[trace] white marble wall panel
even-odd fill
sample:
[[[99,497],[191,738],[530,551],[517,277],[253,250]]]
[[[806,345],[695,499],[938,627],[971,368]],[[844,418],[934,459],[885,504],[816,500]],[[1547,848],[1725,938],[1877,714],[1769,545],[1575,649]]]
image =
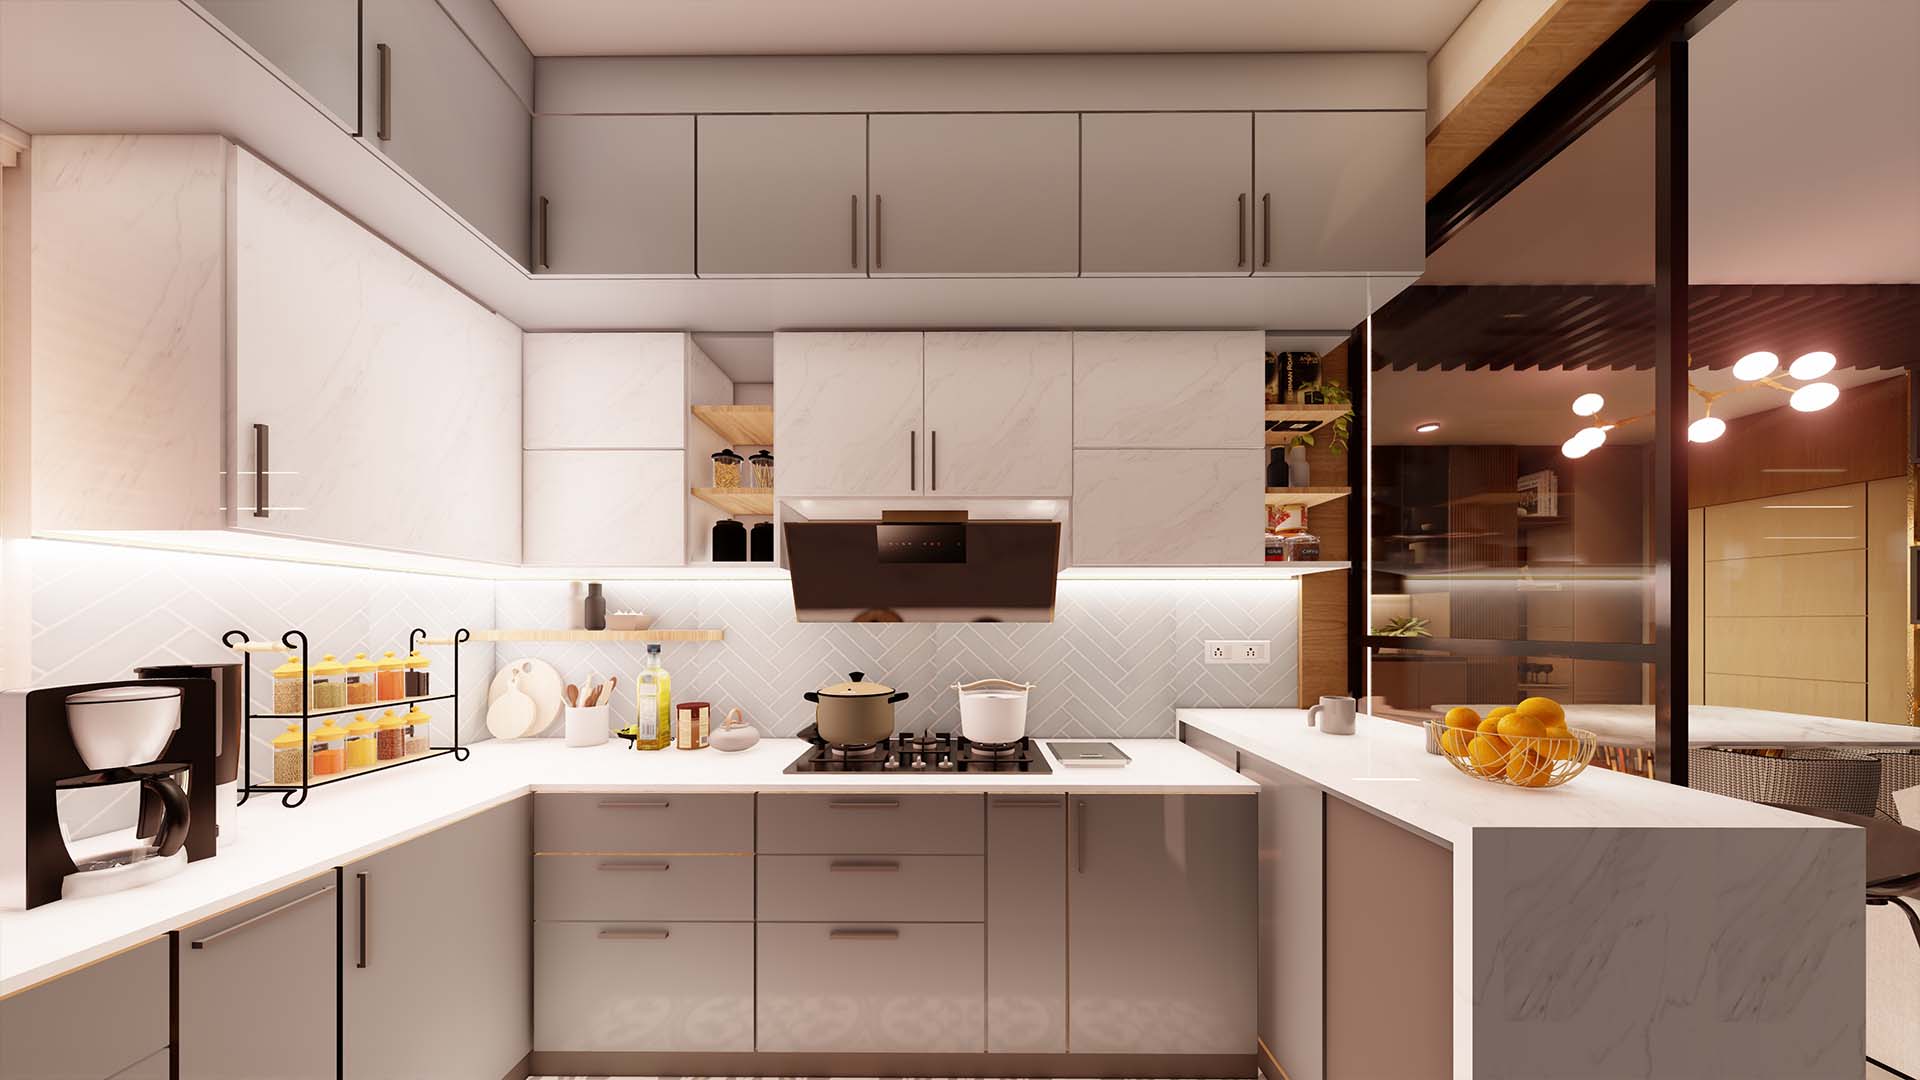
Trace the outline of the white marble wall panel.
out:
[[[641,450],[529,451],[524,454],[525,561],[532,565],[566,565],[679,566],[685,561],[686,468],[682,451]]]
[[[782,497],[806,495],[900,495],[925,490],[924,471],[911,463],[922,424],[922,334],[911,333],[812,333],[775,335],[775,419],[778,448],[777,486]]]
[[[1147,566],[1260,564],[1264,558],[1264,475],[1259,450],[1080,450],[1075,452],[1072,533],[1072,563],[1082,566],[1142,565]]]
[[[1264,339],[1259,331],[1108,332],[1078,332],[1074,336],[1075,389],[1074,446],[1082,448],[1260,448],[1264,441]]]
[[[524,448],[529,449],[679,449],[685,445],[687,422],[687,335],[680,333],[535,333],[525,335],[524,368]]]
[[[929,445],[929,489],[940,494],[998,496],[1066,496],[1072,494],[1073,336],[1065,332],[927,333],[924,346],[924,393]]]

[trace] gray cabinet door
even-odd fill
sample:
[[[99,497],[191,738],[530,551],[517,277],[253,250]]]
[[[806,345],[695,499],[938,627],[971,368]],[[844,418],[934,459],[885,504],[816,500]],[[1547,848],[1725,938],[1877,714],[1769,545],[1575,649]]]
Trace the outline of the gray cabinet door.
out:
[[[687,116],[551,116],[537,116],[534,126],[535,270],[556,273],[691,276],[694,272],[694,118]]]
[[[1421,273],[1425,260],[1424,181],[1424,112],[1292,112],[1255,114],[1256,273],[1388,272]]]
[[[341,126],[350,133],[358,129],[360,68],[359,61],[359,0],[203,0],[199,5],[268,61],[301,90],[328,111]]]
[[[921,922],[876,924],[820,923],[762,923],[757,928],[756,971],[756,1049],[760,1051],[883,1052],[979,1052],[983,1047],[983,925]]]
[[[1325,973],[1323,839],[1323,793],[1320,788],[1251,754],[1240,754],[1240,773],[1258,782],[1259,905],[1258,1020],[1262,1071],[1274,1080],[1283,1075],[1294,1080],[1326,1080],[1323,980]]]
[[[1083,115],[1081,136],[1082,274],[1087,275],[1167,274],[1244,276],[1251,273],[1253,142],[1252,114],[1237,113],[1112,113]]]
[[[1079,117],[1075,114],[889,114],[869,118],[870,273],[875,276],[1075,275],[1078,271]]]
[[[345,1027],[345,1075],[353,1080],[455,1080],[506,1075],[531,1049],[531,810],[528,798],[521,798],[345,867],[344,873],[343,1020]]]
[[[361,17],[361,136],[522,265],[529,259],[529,208],[530,114],[513,90],[434,0],[364,0]]]
[[[541,1052],[746,1051],[754,1050],[754,928],[751,924],[543,922],[536,929],[534,1044]]]
[[[1248,795],[1089,795],[1070,798],[1068,856],[1069,1051],[1076,1053],[1249,1053],[1255,1048],[1256,858],[1256,799]]]
[[[704,277],[751,276],[859,276],[865,273],[863,216],[866,208],[867,118],[863,115],[710,115],[697,118],[697,203],[698,273]]]
[[[991,1052],[1059,1053],[1067,1050],[1067,893],[1065,847],[1066,821],[1063,795],[1023,796],[999,795],[987,797],[987,1049]]]
[[[179,1075],[196,1080],[329,1080],[337,1076],[339,893],[336,874],[331,871],[179,931]]]
[[[168,971],[171,943],[162,937],[0,1001],[0,1080],[105,1080],[168,1045],[169,1009]]]

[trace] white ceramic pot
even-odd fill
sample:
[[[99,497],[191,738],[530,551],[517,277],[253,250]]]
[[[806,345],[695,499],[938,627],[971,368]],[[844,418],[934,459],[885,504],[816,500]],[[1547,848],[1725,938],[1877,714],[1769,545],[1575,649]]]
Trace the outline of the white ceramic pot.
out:
[[[1027,700],[1032,685],[997,679],[987,679],[953,685],[959,696],[961,719],[961,735],[972,742],[992,745],[1013,744],[1025,736]]]
[[[181,692],[177,686],[129,685],[76,693],[65,698],[67,718],[74,742],[88,769],[103,770],[147,763],[159,758],[180,722]]]
[[[601,745],[610,739],[611,704],[588,707],[565,706],[565,745],[572,747],[584,747]]]

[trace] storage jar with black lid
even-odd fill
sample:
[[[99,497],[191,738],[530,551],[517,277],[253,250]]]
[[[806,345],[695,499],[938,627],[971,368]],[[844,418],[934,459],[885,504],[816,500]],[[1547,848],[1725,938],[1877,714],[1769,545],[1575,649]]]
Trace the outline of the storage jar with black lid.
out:
[[[730,518],[717,521],[712,528],[711,538],[712,559],[716,562],[741,562],[747,560],[747,531],[745,525],[737,520]]]

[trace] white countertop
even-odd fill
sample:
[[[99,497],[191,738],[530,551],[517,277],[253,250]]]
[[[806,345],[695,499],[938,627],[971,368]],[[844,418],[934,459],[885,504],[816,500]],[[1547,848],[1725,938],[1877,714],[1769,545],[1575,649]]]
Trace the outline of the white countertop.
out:
[[[1051,774],[790,775],[783,772],[806,745],[798,739],[766,739],[747,752],[633,752],[618,740],[593,749],[569,748],[556,738],[517,742],[480,742],[465,763],[443,758],[313,790],[303,806],[287,810],[272,796],[256,796],[237,810],[233,837],[222,837],[219,854],[152,884],[105,896],[56,902],[30,911],[0,912],[0,997],[421,834],[530,792],[892,792],[1254,793],[1257,785],[1176,740],[1111,740],[1133,759],[1122,768],[1055,767]]]
[[[1591,766],[1563,786],[1544,789],[1523,789],[1467,777],[1441,756],[1426,754],[1424,730],[1408,724],[1362,714],[1354,736],[1331,736],[1306,725],[1303,709],[1248,710],[1180,709],[1177,720],[1267,760],[1339,796],[1455,846],[1470,840],[1475,829],[1580,828],[1627,829],[1662,828],[1848,828],[1836,823]]]
[[[1881,748],[1920,748],[1920,727],[1879,723],[1748,708],[1694,704],[1688,707],[1689,745],[1696,747],[1759,747],[1776,748],[1842,746],[1862,749]],[[1651,749],[1654,743],[1654,706],[1633,704],[1564,705],[1569,725],[1594,731],[1606,745]],[[1492,706],[1475,706],[1483,713]]]

